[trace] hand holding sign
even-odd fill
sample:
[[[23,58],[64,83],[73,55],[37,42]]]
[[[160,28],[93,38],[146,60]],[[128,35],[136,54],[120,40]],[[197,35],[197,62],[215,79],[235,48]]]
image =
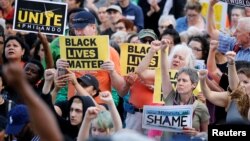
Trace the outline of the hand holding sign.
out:
[[[69,67],[69,63],[64,59],[58,59],[56,62],[56,67],[59,68],[68,68]]]
[[[100,67],[105,70],[106,70],[110,73],[111,73],[115,70],[115,66],[113,61],[109,60],[107,61],[105,61]]]
[[[227,59],[228,63],[232,65],[234,63],[236,54],[234,51],[228,51],[226,54]]]
[[[191,136],[196,136],[198,133],[199,132],[194,129],[196,128],[183,127],[183,133]]]

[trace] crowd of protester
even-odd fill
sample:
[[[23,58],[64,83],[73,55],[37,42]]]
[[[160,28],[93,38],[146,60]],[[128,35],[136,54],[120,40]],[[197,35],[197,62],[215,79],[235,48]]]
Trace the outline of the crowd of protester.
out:
[[[208,6],[207,17],[202,16],[202,5],[199,0],[51,0],[51,1],[67,3],[67,28],[64,36],[96,36],[109,35],[109,59],[100,65],[101,70],[91,71],[74,71],[69,69],[69,63],[60,57],[60,50],[59,37],[54,35],[46,35],[39,31],[32,33],[13,30],[13,24],[15,5],[15,0],[0,0],[0,125],[0,141],[37,141],[41,140],[50,141],[83,141],[87,140],[92,141],[154,141],[207,140],[208,124],[250,124],[250,20],[249,7],[241,7],[230,5],[226,16],[229,24],[225,26],[227,30],[221,31],[216,28],[215,19],[214,5],[218,3],[218,0],[209,0]],[[185,105],[193,105],[192,127],[184,127],[180,133],[142,128],[143,120],[143,109],[145,105],[156,106]],[[121,48],[122,43],[146,44],[151,47],[134,71],[129,73],[125,76],[121,75]],[[164,104],[154,103],[153,99],[156,70],[148,69],[151,60],[157,52],[161,52],[160,63],[163,99]],[[176,88],[173,88],[169,74],[170,70],[177,70]],[[196,95],[193,91],[200,86],[200,90]]]

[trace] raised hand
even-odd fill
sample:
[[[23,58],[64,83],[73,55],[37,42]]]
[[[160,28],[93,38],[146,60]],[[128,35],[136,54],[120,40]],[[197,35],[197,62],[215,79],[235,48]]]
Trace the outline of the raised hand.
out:
[[[213,6],[220,0],[210,0],[210,5]]]
[[[212,51],[216,51],[218,49],[219,43],[217,40],[211,40],[210,43],[210,50]]]
[[[46,81],[50,81],[54,80],[54,77],[56,73],[56,70],[54,69],[46,69],[44,73],[45,82]]]
[[[114,102],[111,94],[109,91],[103,91],[105,92],[100,92],[100,99],[104,102],[106,103],[104,104],[110,105]]]
[[[229,64],[230,64],[234,63],[236,54],[234,51],[228,51],[226,54],[227,59]]]
[[[8,85],[12,86],[16,86],[21,83],[25,80],[26,80],[25,75],[23,70],[20,66],[20,65],[15,63],[11,63],[3,66],[3,71],[4,75],[3,75]]]
[[[89,107],[86,112],[85,115],[85,119],[88,121],[90,121],[96,118],[100,110],[96,107]]]
[[[204,79],[207,78],[208,72],[206,69],[203,69],[199,70],[199,77],[200,79]]]
[[[170,45],[170,41],[167,39],[162,39],[161,42],[161,50],[163,51],[167,50],[165,49],[168,48]]]
[[[55,85],[57,88],[61,88],[65,86],[66,86],[68,78],[67,74],[65,75],[64,75],[53,77],[55,78],[54,81]]]
[[[151,46],[150,51],[154,53],[155,53],[159,50],[161,49],[161,41],[157,40],[155,40],[151,42]]]

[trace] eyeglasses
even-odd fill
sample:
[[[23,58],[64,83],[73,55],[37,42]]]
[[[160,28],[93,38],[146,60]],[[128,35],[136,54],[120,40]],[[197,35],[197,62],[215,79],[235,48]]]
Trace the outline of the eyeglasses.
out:
[[[200,52],[200,51],[204,51],[203,50],[196,47],[191,48],[192,50]]]
[[[142,38],[141,40],[140,38],[140,42],[146,44],[147,43],[152,44],[150,43],[154,40],[152,39],[146,38]]]
[[[126,27],[115,27],[117,31],[118,30],[122,30]]]
[[[159,26],[160,29],[164,29],[168,28],[168,26]]]
[[[197,17],[199,15],[197,14],[187,14],[187,17]]]

